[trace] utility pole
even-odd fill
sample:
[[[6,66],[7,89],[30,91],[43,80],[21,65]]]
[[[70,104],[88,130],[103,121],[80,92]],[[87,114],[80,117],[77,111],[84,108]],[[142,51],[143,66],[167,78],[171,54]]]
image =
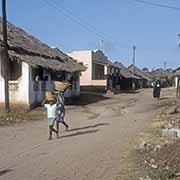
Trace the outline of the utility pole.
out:
[[[136,50],[136,46],[133,46],[133,75],[135,75],[135,70],[134,65],[135,67],[135,62]],[[133,89],[135,89],[135,83],[133,79]]]
[[[135,62],[136,50],[136,46],[133,46],[133,64],[135,67]]]
[[[167,62],[165,60],[164,62],[164,70],[166,70],[167,66]]]
[[[100,43],[100,48],[103,53],[104,50],[104,40],[101,40]]]
[[[5,97],[5,109],[7,113],[10,112],[9,97],[9,66],[8,68],[9,62],[8,52],[7,35],[7,25],[6,8],[6,0],[2,0],[2,11],[3,27],[3,44],[2,61],[2,74],[4,77],[5,86],[4,84],[5,89],[4,87]]]

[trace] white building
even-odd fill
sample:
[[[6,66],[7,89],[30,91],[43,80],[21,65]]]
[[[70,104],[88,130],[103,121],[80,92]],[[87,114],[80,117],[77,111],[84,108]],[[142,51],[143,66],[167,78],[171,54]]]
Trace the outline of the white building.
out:
[[[37,39],[33,37],[21,29],[17,28],[13,24],[8,24],[8,39],[10,63],[9,66],[10,71],[9,78],[9,85],[10,103],[15,104],[22,105],[29,108],[33,107],[40,103],[44,98],[46,91],[52,91],[54,87],[53,82],[55,80],[70,82],[72,86],[64,93],[66,97],[78,96],[80,93],[80,84],[79,80],[80,72],[85,70],[85,67],[81,64],[78,63],[64,53],[57,49],[53,49],[48,46]],[[4,103],[5,99],[4,84],[4,75],[2,62],[3,53],[2,38],[2,34],[0,33],[0,99],[0,103]],[[0,17],[0,32],[2,31],[2,20]]]

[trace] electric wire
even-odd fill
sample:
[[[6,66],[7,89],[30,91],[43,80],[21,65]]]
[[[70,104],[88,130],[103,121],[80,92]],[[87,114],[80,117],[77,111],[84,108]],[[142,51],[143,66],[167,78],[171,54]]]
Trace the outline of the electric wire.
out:
[[[156,3],[143,0],[133,0],[136,2],[151,6],[154,6],[163,8],[170,9],[178,11],[180,10],[180,7],[171,6],[159,3]]]
[[[67,18],[73,22],[79,25],[88,32],[90,32],[94,34],[102,40],[105,41],[114,43],[114,39],[113,41],[112,38],[106,37],[104,33],[100,32],[97,31],[93,26],[86,22],[87,23],[83,23],[86,21],[81,20],[83,19],[76,16],[74,16],[74,14],[69,9],[62,7],[64,8],[60,8],[59,5],[58,7],[55,1],[51,0],[52,1],[44,0],[43,0],[46,4],[55,9],[60,13],[64,15]],[[116,44],[116,47],[119,47],[121,49],[128,49],[132,47],[128,46],[123,46],[123,47]]]

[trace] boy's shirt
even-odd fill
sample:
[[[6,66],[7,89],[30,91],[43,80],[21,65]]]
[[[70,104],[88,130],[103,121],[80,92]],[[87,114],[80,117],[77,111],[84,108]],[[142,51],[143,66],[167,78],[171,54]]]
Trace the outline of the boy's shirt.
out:
[[[51,118],[55,119],[56,117],[56,108],[57,108],[56,104],[51,105],[49,104],[45,104],[45,106],[47,109],[47,115],[48,119]]]

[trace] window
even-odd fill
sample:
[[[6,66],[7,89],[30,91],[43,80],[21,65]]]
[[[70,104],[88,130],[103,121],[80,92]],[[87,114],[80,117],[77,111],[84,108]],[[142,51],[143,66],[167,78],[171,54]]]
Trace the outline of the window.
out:
[[[36,68],[32,68],[32,77],[33,81],[40,81],[38,80],[42,81],[43,79],[43,68],[42,67],[38,67]]]
[[[95,80],[101,80],[105,79],[105,76],[104,65],[101,65],[93,63],[92,68],[92,79]]]
[[[12,61],[9,62],[10,69],[9,73],[10,72],[9,76],[11,81],[14,81],[19,79],[22,75],[22,62]]]

